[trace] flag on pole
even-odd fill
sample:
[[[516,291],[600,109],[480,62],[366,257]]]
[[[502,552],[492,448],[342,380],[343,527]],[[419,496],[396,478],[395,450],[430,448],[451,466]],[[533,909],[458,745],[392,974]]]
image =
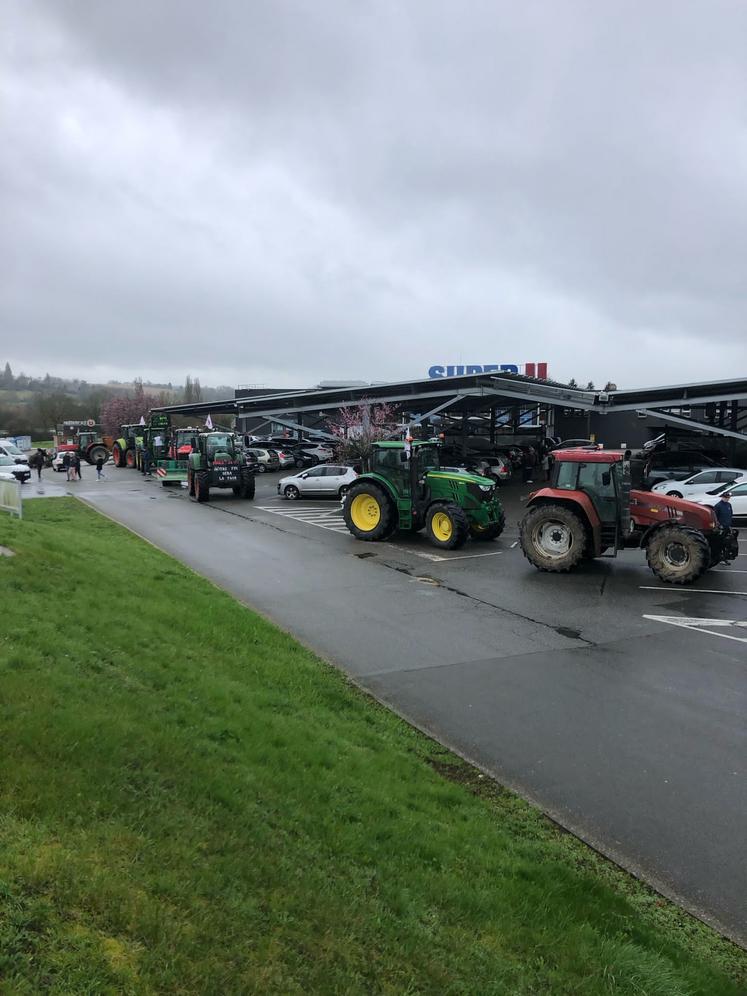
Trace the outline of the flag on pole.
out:
[[[205,422],[205,426],[210,430],[214,429],[213,428],[213,424],[212,419],[210,414],[209,413]]]
[[[146,423],[143,415],[142,414],[140,420],[139,424],[144,427]]]

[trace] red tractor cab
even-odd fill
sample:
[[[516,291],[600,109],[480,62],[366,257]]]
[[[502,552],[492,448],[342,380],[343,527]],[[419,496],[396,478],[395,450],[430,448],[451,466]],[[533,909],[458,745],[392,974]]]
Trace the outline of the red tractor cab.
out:
[[[615,557],[620,549],[633,548],[645,550],[648,566],[662,581],[683,585],[696,580],[711,567],[721,562],[728,563],[738,555],[738,532],[720,527],[711,508],[688,501],[631,488],[630,462],[623,451],[583,448],[572,448],[553,452],[554,464],[549,485],[531,495],[520,528],[520,544],[525,557],[540,570],[562,572],[570,571],[583,560],[604,556]]]

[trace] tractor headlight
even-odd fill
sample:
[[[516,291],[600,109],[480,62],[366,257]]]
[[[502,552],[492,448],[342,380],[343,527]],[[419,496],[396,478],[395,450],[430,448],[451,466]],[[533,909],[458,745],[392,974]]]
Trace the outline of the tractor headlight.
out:
[[[485,493],[489,493],[493,490],[493,486],[491,485],[479,485],[480,491],[481,491]]]

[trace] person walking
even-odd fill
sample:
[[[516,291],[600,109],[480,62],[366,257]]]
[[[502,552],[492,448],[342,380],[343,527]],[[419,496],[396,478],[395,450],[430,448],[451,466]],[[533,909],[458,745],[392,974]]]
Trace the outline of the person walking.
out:
[[[733,511],[730,500],[731,496],[731,492],[726,492],[721,495],[720,501],[713,508],[720,526],[726,530],[732,528],[733,515]]]
[[[103,458],[99,456],[95,463],[97,475],[97,480],[107,479],[107,475],[104,474],[103,469],[104,462]]]
[[[73,479],[77,479],[79,482],[82,478],[81,471],[81,463],[80,456],[76,453],[73,457],[72,463],[73,471]]]
[[[42,478],[42,473],[46,459],[46,452],[42,448],[38,448],[35,457],[35,464],[39,482]]]
[[[66,478],[68,482],[71,480],[71,458],[69,452],[65,452],[63,455],[62,464],[63,469],[66,474]]]

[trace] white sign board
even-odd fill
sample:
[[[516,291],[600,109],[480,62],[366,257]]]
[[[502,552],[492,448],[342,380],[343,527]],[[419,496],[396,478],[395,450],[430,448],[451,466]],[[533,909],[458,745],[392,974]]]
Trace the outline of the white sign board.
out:
[[[4,510],[17,515],[20,519],[22,516],[22,500],[21,483],[15,479],[12,475],[0,474],[0,510]]]

